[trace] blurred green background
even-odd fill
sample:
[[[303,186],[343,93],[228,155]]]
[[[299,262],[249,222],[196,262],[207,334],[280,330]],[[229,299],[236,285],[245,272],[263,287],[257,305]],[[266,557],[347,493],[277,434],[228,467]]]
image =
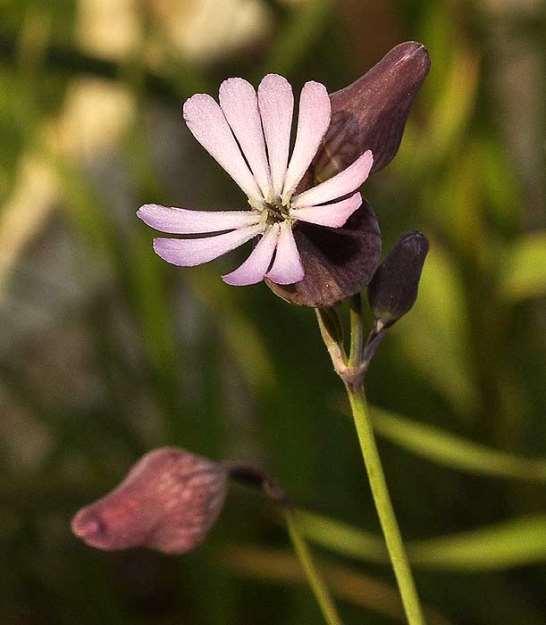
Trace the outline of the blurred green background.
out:
[[[112,488],[144,451],[170,443],[213,457],[252,461],[267,469],[310,512],[305,526],[340,601],[346,623],[386,624],[403,622],[391,570],[385,563],[379,529],[342,388],[333,373],[311,310],[289,306],[262,285],[238,290],[221,283],[220,272],[236,266],[236,255],[193,270],[178,270],[161,262],[151,251],[152,233],[134,217],[136,208],[147,201],[197,208],[238,208],[243,197],[191,137],[181,121],[180,102],[197,90],[215,94],[222,78],[238,74],[256,83],[268,71],[283,73],[297,88],[307,79],[323,81],[331,92],[356,79],[400,40],[421,40],[431,52],[432,70],[412,112],[400,152],[392,164],[365,187],[380,220],[386,251],[404,230],[421,229],[432,241],[417,305],[389,334],[370,370],[367,384],[392,495],[410,550],[422,599],[434,612],[430,622],[476,625],[538,625],[546,623],[546,385],[545,76],[545,4],[537,0],[400,1],[150,0],[3,0],[0,5],[0,553],[0,623],[11,625],[118,624],[288,625],[321,623],[321,617],[302,578],[275,509],[254,493],[235,487],[207,544],[188,556],[168,557],[145,551],[101,554],[72,537],[68,523],[75,510]]]

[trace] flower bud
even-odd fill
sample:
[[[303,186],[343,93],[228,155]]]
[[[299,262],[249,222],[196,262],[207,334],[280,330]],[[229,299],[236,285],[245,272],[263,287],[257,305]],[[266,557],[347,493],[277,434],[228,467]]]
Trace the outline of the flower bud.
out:
[[[411,232],[400,238],[400,239],[377,269],[368,288],[368,298],[376,320],[382,323],[383,327],[390,326],[410,310],[416,301],[419,281],[424,263],[429,247],[426,237],[419,232]]]
[[[101,499],[80,510],[72,520],[72,531],[88,545],[103,550],[119,550],[134,547],[146,547],[168,553],[183,553],[191,550],[202,542],[221,511],[226,493],[227,472],[223,465],[174,447],[166,447],[149,452],[136,463],[119,486]]]
[[[316,156],[313,165],[315,181],[331,177],[349,165],[368,148],[372,151],[374,159],[372,173],[381,170],[393,159],[399,147],[407,118],[416,95],[430,68],[430,59],[426,48],[418,42],[404,42],[389,51],[379,62],[360,78],[350,85],[330,95],[332,106],[332,117],[329,129],[323,141],[323,147]]]

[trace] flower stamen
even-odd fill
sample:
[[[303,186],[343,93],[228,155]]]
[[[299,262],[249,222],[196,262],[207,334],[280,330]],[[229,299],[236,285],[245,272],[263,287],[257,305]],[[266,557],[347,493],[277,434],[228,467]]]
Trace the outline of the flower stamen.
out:
[[[276,223],[281,223],[284,221],[290,221],[289,207],[281,203],[280,198],[273,202],[267,202],[264,209],[266,213],[266,222],[268,225],[272,225]]]

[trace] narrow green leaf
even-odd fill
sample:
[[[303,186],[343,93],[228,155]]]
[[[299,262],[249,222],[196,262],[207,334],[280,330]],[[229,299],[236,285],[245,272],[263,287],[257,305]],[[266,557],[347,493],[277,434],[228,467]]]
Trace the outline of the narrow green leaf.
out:
[[[519,518],[475,530],[446,536],[407,543],[408,553],[412,562],[426,568],[473,571],[496,570],[546,561],[546,514]],[[309,540],[333,552],[368,562],[389,562],[382,538],[371,533],[342,522],[313,513],[299,511],[303,529]]]
[[[416,563],[429,567],[446,568],[462,570],[496,570],[546,561],[546,514],[515,519],[465,533],[417,542],[410,544],[410,558]]]
[[[374,427],[379,435],[417,455],[448,467],[469,472],[500,477],[546,482],[546,459],[530,459],[490,448],[463,438],[436,427],[417,422],[385,410],[374,407],[373,412]]]
[[[298,514],[304,532],[310,540],[339,554],[368,561],[385,562],[387,555],[383,539],[371,532],[357,528],[349,524],[314,513],[299,509]]]

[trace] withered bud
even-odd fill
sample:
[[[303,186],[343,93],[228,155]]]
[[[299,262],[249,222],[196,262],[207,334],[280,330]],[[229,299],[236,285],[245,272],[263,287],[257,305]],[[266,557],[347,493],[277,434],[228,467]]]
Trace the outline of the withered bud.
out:
[[[103,550],[119,550],[134,547],[146,547],[166,553],[186,553],[202,543],[221,511],[226,494],[227,472],[223,465],[175,447],[165,447],[149,452],[136,463],[119,486],[104,497],[79,511],[72,520],[72,531],[88,545]]]
[[[350,85],[330,95],[332,110],[331,125],[323,141],[323,145],[312,165],[314,180],[322,180],[331,177],[349,165],[368,148],[372,151],[374,159],[372,172],[376,172],[385,167],[394,157],[400,144],[405,124],[412,104],[430,68],[430,59],[426,48],[418,42],[404,42],[389,51],[379,62],[360,78]]]
[[[384,328],[390,326],[409,311],[416,301],[419,281],[424,263],[429,247],[426,237],[419,232],[411,232],[400,238],[400,239],[377,269],[368,288],[368,296],[371,308],[377,321],[381,322]]]

